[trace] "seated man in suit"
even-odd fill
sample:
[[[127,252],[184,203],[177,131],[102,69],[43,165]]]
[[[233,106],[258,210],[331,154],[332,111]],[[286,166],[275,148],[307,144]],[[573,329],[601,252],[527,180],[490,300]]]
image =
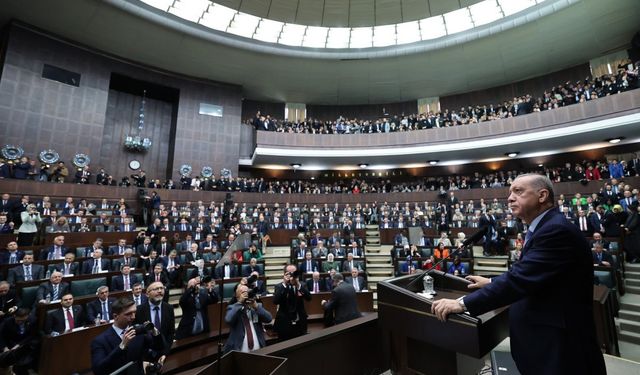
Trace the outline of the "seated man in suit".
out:
[[[166,259],[159,257],[156,250],[152,250],[148,257],[142,257],[142,268],[145,274],[153,273],[153,270],[156,264],[161,263],[164,267],[166,263]]]
[[[324,242],[322,241],[318,241],[318,246],[313,249],[312,250],[312,254],[313,258],[325,258],[329,252],[328,253],[328,248],[324,247]]]
[[[133,256],[133,249],[131,248],[126,248],[126,249],[122,258],[118,258],[113,260],[113,271],[120,271],[123,265],[127,265],[131,267],[133,269],[137,267],[137,258]]]
[[[298,248],[295,251],[295,255],[297,259],[304,259],[305,255],[308,250],[307,248],[306,241],[300,241],[299,244]]]
[[[5,281],[0,281],[0,324],[9,316],[15,312],[21,303],[20,299],[16,295],[15,289],[11,289],[9,283]]]
[[[117,276],[112,277],[111,284],[111,291],[126,291],[131,290],[133,285],[139,282],[138,277],[135,275],[130,274],[131,266],[125,264],[121,266],[121,274]]]
[[[350,246],[346,249],[346,253],[352,253],[354,257],[355,258],[359,258],[364,256],[364,253],[361,247],[359,247],[357,242],[355,241],[350,242]]]
[[[589,242],[589,245],[592,250],[595,248],[595,243],[600,243],[604,251],[605,250],[609,250],[610,242],[602,237],[602,234],[598,232],[594,232],[592,236],[592,238]]]
[[[98,298],[95,300],[86,304],[87,310],[87,318],[89,322],[95,322],[100,324],[107,323],[112,317],[112,306],[114,299],[109,297],[109,287],[105,286],[102,286],[97,289],[96,294]]]
[[[43,304],[51,301],[55,301],[60,300],[61,297],[69,291],[69,284],[65,282],[62,282],[62,272],[54,271],[50,276],[49,281],[41,284],[39,286],[36,293],[36,299],[37,303]]]
[[[186,262],[193,264],[196,260],[201,259],[203,258],[203,254],[199,251],[197,243],[193,242],[190,249],[188,249],[185,255]]]
[[[346,256],[346,254],[345,250],[341,245],[340,241],[335,241],[330,249],[328,250],[329,254],[333,254],[335,258],[342,258]]]
[[[310,274],[316,271],[319,271],[318,263],[316,260],[312,259],[312,253],[308,251],[305,255],[305,259],[301,262],[299,263],[299,267],[301,272]]]
[[[41,250],[39,260],[47,260],[62,259],[67,252],[71,251],[70,249],[64,246],[64,242],[65,238],[62,234],[54,238],[52,245]]]
[[[55,310],[47,314],[44,328],[44,332],[47,334],[54,332],[60,333],[69,332],[78,327],[82,327],[88,323],[83,309],[81,305],[73,305],[74,299],[72,293],[66,293],[61,297],[60,308]]]
[[[165,350],[164,354],[168,354],[175,335],[175,319],[173,306],[168,303],[163,301],[165,293],[165,286],[159,282],[151,282],[147,288],[147,302],[138,306],[136,313],[135,323],[140,324],[148,321],[152,322],[157,329],[161,332],[165,343]]]
[[[0,264],[16,264],[20,263],[24,256],[24,251],[18,250],[18,246],[16,241],[10,241],[6,246],[6,252],[0,253]]]
[[[202,285],[199,276],[189,280],[185,291],[181,297],[179,303],[182,310],[182,317],[176,331],[176,339],[180,339],[197,335],[201,333],[209,331],[209,323],[207,313],[207,306],[218,302],[218,297],[215,290],[215,283],[207,278],[204,279]]]
[[[213,251],[214,248],[218,249],[218,243],[213,239],[213,235],[208,233],[204,241],[200,242],[198,249],[201,252],[208,252]]]
[[[242,275],[243,277],[247,277],[253,273],[253,272],[257,272],[260,276],[261,275],[265,274],[261,266],[257,263],[257,259],[255,258],[250,258],[249,263],[249,264],[242,265]]]
[[[352,285],[356,291],[356,292],[360,292],[364,290],[367,290],[367,286],[365,278],[363,276],[359,276],[359,271],[355,268],[354,268],[350,271],[351,275],[352,276],[348,276],[345,280],[346,283]]]
[[[122,232],[132,232],[136,230],[135,223],[134,225],[129,217],[125,217],[123,220],[122,224],[119,227],[119,231]]]
[[[146,285],[149,285],[154,282],[158,282],[162,283],[165,287],[169,287],[169,280],[168,276],[165,271],[163,263],[158,262],[155,265],[152,273],[147,276]]]
[[[136,249],[137,254],[142,255],[140,256],[148,257],[153,247],[151,243],[151,237],[147,236],[144,237],[143,243],[137,246]]]
[[[127,247],[129,247],[126,243],[126,239],[119,239],[117,245],[109,247],[109,255],[124,255],[124,253]]]
[[[342,271],[345,272],[350,272],[354,268],[360,270],[362,269],[362,263],[359,261],[355,261],[353,256],[354,255],[350,253],[348,254],[347,255],[347,259],[343,262],[342,267]]]
[[[124,297],[113,303],[113,312],[114,322],[112,326],[104,331],[91,342],[91,354],[92,370],[95,375],[103,375],[110,374],[131,361],[135,364],[127,370],[126,374],[144,375],[143,361],[164,362],[163,353],[165,342],[160,331],[154,327],[151,333],[137,334],[132,326],[136,316],[136,305],[130,298]]]
[[[104,241],[100,238],[95,238],[97,239],[93,242],[92,246],[86,247],[84,249],[81,254],[78,254],[78,257],[91,257],[93,256],[93,252],[97,249],[102,249],[104,254],[104,250],[102,245]]]
[[[603,247],[601,243],[594,243],[592,254],[593,258],[593,262],[594,266],[598,266],[611,267],[614,262],[612,255],[605,251],[603,251]]]
[[[181,263],[180,259],[176,250],[175,249],[170,252],[168,257],[166,259],[167,266],[166,269],[171,285],[175,285],[180,272],[181,267]]]
[[[34,257],[32,252],[29,251],[24,254],[22,265],[17,266],[9,269],[7,280],[14,287],[16,282],[24,281],[39,280],[43,279],[45,274],[43,265],[33,264]]]
[[[170,244],[166,236],[161,236],[158,245],[156,246],[156,250],[158,254],[159,258],[160,257],[166,258],[169,254],[172,249]]]
[[[110,269],[110,260],[102,258],[102,252],[101,248],[94,251],[92,259],[89,259],[83,262],[82,273],[85,274],[95,274],[107,271],[107,273]]]
[[[310,292],[311,293],[315,294],[316,293],[325,292],[327,291],[326,287],[326,283],[321,280],[320,277],[320,273],[316,271],[312,273],[312,278],[306,280],[307,288]]]
[[[134,301],[136,305],[136,306],[140,306],[142,304],[147,303],[148,298],[147,298],[146,294],[143,293],[143,287],[141,282],[136,282],[138,283],[133,284],[132,290],[131,293],[132,293],[131,297]]]
[[[229,336],[225,344],[224,349],[225,353],[233,350],[249,352],[260,348],[266,346],[263,324],[270,323],[273,319],[271,314],[259,303],[254,299],[249,299],[249,287],[245,285],[237,284],[235,294],[237,302],[228,306],[224,321],[230,326]]]
[[[328,312],[333,312],[335,317],[335,323],[338,324],[361,317],[361,314],[358,310],[356,292],[352,285],[344,282],[342,274],[337,273],[332,278],[334,287],[331,293],[332,295],[331,300],[327,301],[322,299],[321,303],[324,310]]]
[[[218,279],[222,279],[233,278],[238,277],[238,274],[236,265],[232,264],[229,259],[223,258],[221,262],[220,261],[214,270],[215,278]]]
[[[71,253],[65,254],[63,263],[59,263],[54,266],[55,270],[61,272],[63,276],[73,276],[79,274],[79,264],[75,260],[75,254]]]

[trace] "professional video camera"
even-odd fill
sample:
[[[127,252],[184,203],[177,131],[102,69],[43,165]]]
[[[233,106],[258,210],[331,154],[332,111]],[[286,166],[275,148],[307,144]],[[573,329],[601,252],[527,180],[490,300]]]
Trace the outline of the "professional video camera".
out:
[[[133,330],[135,331],[136,335],[140,335],[152,332],[155,328],[152,322],[146,321],[146,322],[138,324],[133,325]]]
[[[247,279],[247,285],[249,289],[248,292],[248,296],[247,300],[250,303],[259,298],[258,293],[259,293],[259,289],[256,284],[258,277],[256,274],[251,274]]]

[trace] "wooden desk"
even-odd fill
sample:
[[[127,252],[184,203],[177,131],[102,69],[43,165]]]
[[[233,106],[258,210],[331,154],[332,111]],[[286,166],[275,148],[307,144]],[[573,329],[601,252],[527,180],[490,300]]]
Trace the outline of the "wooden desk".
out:
[[[90,344],[93,339],[112,326],[109,324],[105,324],[69,333],[63,334],[54,337],[50,336],[43,336],[42,343],[39,366],[39,375],[52,375],[81,373],[90,371],[91,367],[91,351]]]

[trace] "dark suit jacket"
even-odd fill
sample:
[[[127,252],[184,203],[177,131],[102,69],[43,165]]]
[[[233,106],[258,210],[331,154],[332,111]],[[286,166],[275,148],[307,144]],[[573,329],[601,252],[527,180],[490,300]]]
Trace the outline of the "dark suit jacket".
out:
[[[224,277],[224,264],[218,263],[214,270],[214,277],[217,279],[223,279]],[[230,269],[230,277],[233,278],[240,276],[238,274],[237,266],[234,263],[229,265]],[[195,274],[194,276],[191,277],[195,277]],[[206,271],[206,266],[205,269]]]
[[[85,261],[84,260],[82,267],[82,274],[91,274],[93,269],[94,261],[94,259],[89,259]],[[111,269],[110,264],[110,260],[102,258],[101,259],[101,270],[104,271],[108,271]]]
[[[218,302],[218,297],[214,290],[210,293],[202,287],[197,295],[192,294],[188,289],[181,297],[179,303],[183,314],[178,326],[175,337],[179,339],[191,336],[195,318],[197,313],[195,302],[195,298],[199,298],[201,308],[200,311],[203,318],[204,333],[209,331],[209,322],[207,316],[208,305]]]
[[[161,319],[161,325],[158,329],[162,334],[165,341],[165,353],[167,355],[175,335],[175,319],[173,306],[165,302],[161,302],[160,307]],[[153,322],[151,315],[151,307],[146,298],[145,297],[146,302],[137,307],[135,324],[143,323],[147,321]]]
[[[491,283],[464,297],[464,302],[471,315],[477,315],[510,304],[510,331],[512,356],[522,374],[605,374],[604,361],[597,342],[592,308],[593,290],[593,260],[585,238],[557,209],[551,209],[545,214],[523,249],[521,259],[507,272],[492,279]]]
[[[41,250],[39,254],[39,260],[47,260],[52,256],[53,256],[54,251],[54,247],[53,245]],[[62,246],[60,250],[61,255],[63,256],[67,253],[73,251],[68,248],[64,246]]]
[[[96,299],[86,304],[87,312],[87,318],[89,322],[94,322],[98,314],[102,315],[102,307],[101,302],[97,297]],[[109,314],[111,315],[106,319],[103,317],[100,318],[107,321],[112,319],[112,312],[111,306],[115,299],[110,297],[108,299]]]
[[[163,268],[163,270],[160,274],[160,281],[163,285],[167,286],[169,283],[169,279],[165,270]],[[156,278],[156,277],[155,273],[151,272],[147,277],[146,281],[146,285],[150,285],[151,283],[155,282]]]
[[[51,282],[47,281],[47,282],[40,284],[38,288],[36,293],[36,297],[35,301],[36,303],[41,300],[46,299],[47,296],[53,297],[53,287]],[[65,282],[61,282],[59,286],[58,299],[61,299],[63,295],[69,291],[69,284]]]
[[[148,356],[148,349],[152,349],[156,351],[162,351],[164,344],[162,334],[155,337],[150,334],[142,335],[138,335],[133,339],[129,343],[125,350],[121,350],[119,346],[122,340],[111,326],[91,342],[91,350],[92,370],[95,375],[106,375],[111,373],[131,361],[137,362],[124,373],[131,375],[143,375],[144,371],[142,365],[142,360],[146,360]]]
[[[47,314],[45,323],[44,332],[47,334],[51,334],[51,332],[55,332],[62,333],[65,331],[65,314],[62,308],[59,308]],[[74,328],[81,327],[87,324],[86,316],[82,306],[78,305],[73,305],[72,308],[73,312]]]
[[[322,292],[326,292],[327,290],[327,286],[325,280],[321,279],[319,279],[318,282],[319,291]],[[313,286],[314,282],[312,278],[310,278],[306,280],[307,289],[311,292],[313,292],[314,288]]]
[[[10,259],[11,255],[9,251],[3,251],[0,255],[0,264],[8,264]],[[24,252],[20,250],[16,250],[16,262],[18,262],[22,260],[24,256]],[[18,264],[20,263],[16,263],[14,264]]]
[[[309,273],[317,271],[319,272],[320,271],[318,263],[316,260],[311,260],[311,269],[307,269],[307,261],[303,259],[299,264],[299,268],[302,273]]]
[[[367,289],[367,285],[366,281],[363,276],[359,276],[357,277],[359,286],[359,290],[356,290],[356,292],[359,292],[365,289]],[[345,278],[345,282],[353,286],[353,278],[350,276],[349,276]]]
[[[239,303],[235,303],[228,306],[225,317],[225,321],[230,327],[229,336],[225,344],[224,349],[224,353],[234,350],[241,350],[245,336],[246,330],[241,316],[246,313],[244,305]],[[262,307],[262,304],[258,304],[258,308],[250,313],[258,320],[253,322],[256,335],[254,339],[258,341],[260,347],[266,346],[266,343],[264,335],[263,323],[271,323],[272,317],[270,313]]]
[[[72,262],[70,265],[70,273],[74,275],[75,276],[79,274],[79,266],[78,262]],[[55,270],[63,273],[64,275],[64,263],[59,263],[54,266]]]
[[[121,291],[125,290],[124,287],[124,278],[122,274],[112,277],[110,291]],[[132,273],[130,273],[129,276],[129,287],[132,288],[134,284],[141,281],[137,278],[139,277]]]
[[[332,312],[333,310],[336,324],[342,323],[362,316],[357,307],[357,301],[356,292],[352,285],[342,282],[332,290],[332,298],[323,306],[325,311]]]
[[[15,285],[16,282],[25,280],[24,270],[23,265],[19,265],[9,269],[7,280],[11,285]],[[36,264],[31,264],[31,270],[32,278],[35,280],[39,280],[44,279],[44,275],[45,275],[43,266]]]
[[[303,324],[306,331],[306,323],[308,316],[305,309],[304,300],[311,301],[311,295],[303,282],[297,294],[292,287],[286,288],[282,283],[278,283],[275,287],[273,302],[278,308],[275,319],[274,329],[280,337],[290,337],[292,330],[292,322],[297,319],[300,321],[296,324]]]
[[[601,256],[601,260],[598,259],[598,254],[594,251],[592,251],[593,265],[603,266],[602,262],[604,261],[609,263],[612,266],[614,266],[614,261],[612,255],[605,251],[603,251]]]

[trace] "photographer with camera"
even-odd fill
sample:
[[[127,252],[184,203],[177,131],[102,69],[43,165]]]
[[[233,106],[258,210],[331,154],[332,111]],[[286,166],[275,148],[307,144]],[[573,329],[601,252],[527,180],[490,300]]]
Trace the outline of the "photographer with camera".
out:
[[[4,369],[12,366],[13,373],[17,375],[28,375],[30,370],[36,370],[37,360],[39,356],[40,338],[38,326],[35,315],[31,313],[30,308],[19,308],[0,325],[0,364],[0,368]]]
[[[235,295],[237,302],[228,306],[225,321],[230,327],[230,333],[224,347],[224,352],[226,353],[233,350],[245,352],[256,350],[266,345],[262,324],[271,322],[272,316],[256,299],[256,289],[250,289],[249,285],[240,284],[236,285]]]
[[[39,212],[34,204],[28,204],[25,211],[21,212],[20,215],[21,223],[18,229],[18,245],[23,246],[32,246],[38,229],[38,224],[42,222],[42,219]]]
[[[187,287],[180,299],[179,304],[182,310],[182,317],[176,331],[176,339],[180,339],[192,336],[209,331],[209,323],[207,313],[207,305],[218,302],[218,296],[215,290],[215,282],[209,277],[203,277],[201,286],[201,280],[199,276],[193,278],[188,281]]]
[[[282,341],[303,335],[307,333],[307,314],[304,305],[304,300],[311,301],[311,295],[305,284],[302,284],[299,279],[301,275],[297,270],[295,265],[286,265],[282,283],[276,285],[273,302],[278,306],[274,325],[274,329],[278,334],[279,341]]]
[[[113,324],[91,342],[91,349],[92,371],[96,375],[110,374],[125,366],[129,366],[123,373],[133,375],[140,375],[152,373],[158,373],[165,357],[161,353],[164,348],[164,340],[160,331],[154,327],[153,323],[147,321],[142,324],[132,325],[136,317],[136,306],[134,301],[128,297],[123,297],[114,302],[112,308],[114,320]]]
[[[64,162],[60,161],[59,161],[56,166],[51,173],[51,176],[50,181],[61,183],[64,183],[66,179],[69,174],[68,168],[66,167]]]

